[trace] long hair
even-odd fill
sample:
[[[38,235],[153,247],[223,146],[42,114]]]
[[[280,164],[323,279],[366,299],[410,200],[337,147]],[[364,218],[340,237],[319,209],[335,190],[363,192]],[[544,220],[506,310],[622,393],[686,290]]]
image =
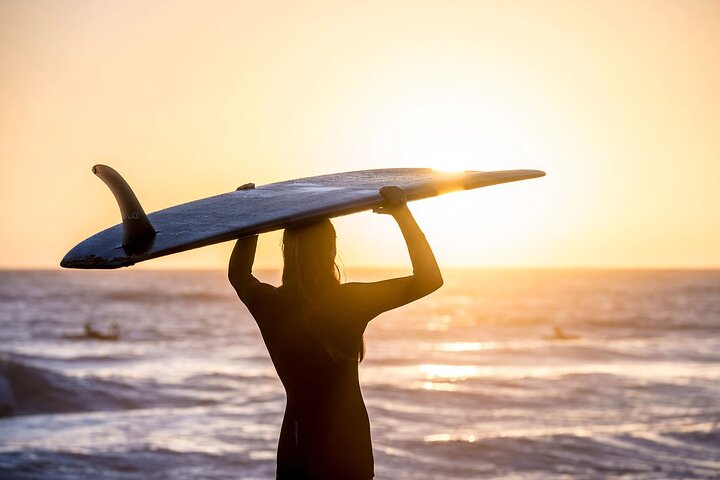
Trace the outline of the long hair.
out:
[[[336,250],[336,233],[331,221],[326,219],[315,223],[285,229],[282,242],[282,248],[284,263],[282,278],[283,287],[291,289],[297,294],[299,314],[312,334],[321,344],[334,361],[350,360],[363,361],[365,347],[363,338],[359,343],[355,352],[344,351],[331,337],[321,320],[323,309],[317,293],[330,286],[340,284],[340,270],[335,262]]]

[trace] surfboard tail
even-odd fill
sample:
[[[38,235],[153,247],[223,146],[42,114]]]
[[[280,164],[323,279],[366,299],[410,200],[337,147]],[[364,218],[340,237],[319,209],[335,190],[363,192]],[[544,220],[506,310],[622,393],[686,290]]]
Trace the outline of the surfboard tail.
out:
[[[99,164],[92,167],[93,173],[101,179],[110,189],[118,203],[121,213],[123,228],[123,236],[122,247],[132,247],[145,244],[154,238],[156,232],[135,194],[132,190],[129,185],[119,173],[109,166]]]

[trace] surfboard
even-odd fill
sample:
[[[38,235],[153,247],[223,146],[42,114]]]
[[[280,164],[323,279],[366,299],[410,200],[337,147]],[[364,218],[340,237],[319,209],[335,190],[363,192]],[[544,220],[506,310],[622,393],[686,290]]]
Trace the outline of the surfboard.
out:
[[[331,174],[290,180],[258,186],[246,184],[234,191],[163,209],[146,215],[135,195],[123,178],[112,168],[97,164],[93,170],[110,188],[119,204],[123,222],[93,235],[72,248],[61,261],[61,267],[87,269],[110,269],[128,266],[151,259],[239,238],[372,209],[384,204],[378,189],[384,186],[398,186],[404,190],[409,202],[457,191],[472,189],[544,176],[544,171],[526,170],[445,172],[426,168],[400,168],[365,170]]]

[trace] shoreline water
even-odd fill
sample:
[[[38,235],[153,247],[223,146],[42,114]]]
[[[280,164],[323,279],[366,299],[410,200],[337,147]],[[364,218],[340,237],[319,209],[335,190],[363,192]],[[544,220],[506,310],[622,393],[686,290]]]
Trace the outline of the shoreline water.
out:
[[[445,270],[446,285],[432,296],[374,319],[367,330],[368,357],[360,368],[361,383],[371,419],[378,479],[493,478],[713,478],[720,469],[720,322],[720,270],[456,270]],[[285,398],[253,321],[227,284],[224,271],[128,270],[81,275],[65,271],[0,271],[0,389],[13,395],[15,415],[0,418],[0,477],[15,479],[273,478],[275,445]],[[121,323],[122,336],[119,342],[67,341],[61,334],[79,330],[86,320],[103,329],[113,321]],[[404,270],[348,269],[348,280],[378,279]],[[257,274],[268,281],[278,281],[280,272],[263,270]],[[576,339],[552,339],[554,325]]]

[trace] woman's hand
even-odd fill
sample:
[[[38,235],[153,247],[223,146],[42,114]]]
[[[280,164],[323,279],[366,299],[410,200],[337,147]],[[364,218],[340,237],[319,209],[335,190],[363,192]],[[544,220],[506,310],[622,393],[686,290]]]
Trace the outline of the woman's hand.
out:
[[[407,208],[407,199],[403,190],[396,186],[388,186],[380,188],[379,192],[385,201],[383,206],[373,209],[373,213],[384,214],[388,214],[392,215],[402,210]]]

